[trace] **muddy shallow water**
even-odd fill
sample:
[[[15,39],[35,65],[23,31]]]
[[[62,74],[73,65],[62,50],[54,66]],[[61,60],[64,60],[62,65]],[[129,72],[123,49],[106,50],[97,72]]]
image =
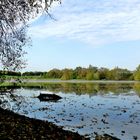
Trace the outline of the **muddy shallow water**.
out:
[[[105,133],[116,137],[125,140],[140,139],[140,132],[139,134],[140,126],[140,96],[139,91],[140,84],[95,84],[83,84],[85,83],[79,84],[70,84],[66,83],[56,84],[51,84],[40,85],[31,88],[23,87],[15,89],[9,89],[4,92],[1,92],[0,99],[1,103],[0,106],[7,109],[11,110],[15,112],[29,117],[43,120],[47,120],[56,124],[63,127],[64,129],[76,132],[92,139],[94,139],[97,134],[101,135]],[[56,102],[40,101],[37,97],[41,92],[46,93],[55,93],[63,98]]]

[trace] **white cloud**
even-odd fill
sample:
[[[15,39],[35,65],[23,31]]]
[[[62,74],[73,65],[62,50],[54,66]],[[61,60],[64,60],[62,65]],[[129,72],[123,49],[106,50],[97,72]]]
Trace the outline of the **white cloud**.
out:
[[[63,0],[62,5],[56,7],[52,10],[52,14],[54,15],[57,20],[57,21],[50,20],[43,23],[43,25],[39,25],[39,24],[30,28],[30,33],[35,37],[44,38],[51,37],[56,36],[54,37],[73,39],[85,42],[90,44],[94,46],[102,45],[115,42],[125,41],[140,40],[140,1],[138,0],[115,0],[117,1],[111,0],[81,0]]]

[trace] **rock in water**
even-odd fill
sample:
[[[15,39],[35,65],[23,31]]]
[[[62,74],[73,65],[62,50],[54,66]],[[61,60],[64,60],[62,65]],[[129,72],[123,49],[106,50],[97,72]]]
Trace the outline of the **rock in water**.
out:
[[[55,94],[46,94],[40,93],[40,95],[36,98],[39,98],[40,101],[57,101],[63,98]]]

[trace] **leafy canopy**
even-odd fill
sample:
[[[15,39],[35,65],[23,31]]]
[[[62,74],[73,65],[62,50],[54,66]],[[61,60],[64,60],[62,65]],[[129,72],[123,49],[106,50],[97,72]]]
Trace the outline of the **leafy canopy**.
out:
[[[25,52],[23,48],[28,44],[28,38],[26,35],[27,22],[32,18],[34,18],[40,13],[44,11],[46,11],[48,14],[48,10],[54,1],[59,1],[60,3],[60,0],[0,0],[0,62],[3,67],[4,68],[8,70],[16,70],[21,68],[24,66],[25,62],[23,59],[23,54],[24,56]]]

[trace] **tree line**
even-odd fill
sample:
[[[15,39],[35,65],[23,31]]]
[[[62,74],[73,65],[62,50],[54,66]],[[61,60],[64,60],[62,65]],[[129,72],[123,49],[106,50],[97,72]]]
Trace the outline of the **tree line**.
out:
[[[112,69],[105,68],[101,67],[102,68],[95,67],[91,65],[88,66],[90,67],[85,68],[81,67],[77,67],[74,69],[70,69],[66,68],[61,70],[59,69],[53,69],[49,71],[43,72],[38,72],[40,71],[35,72],[31,71],[32,72],[26,72],[22,73],[20,72],[4,71],[0,71],[0,76],[16,76],[29,77],[33,77],[35,76],[44,78],[49,79],[54,79],[69,80],[74,79],[91,80],[140,80],[140,64],[134,71],[130,71],[130,70],[117,67],[116,67]]]

